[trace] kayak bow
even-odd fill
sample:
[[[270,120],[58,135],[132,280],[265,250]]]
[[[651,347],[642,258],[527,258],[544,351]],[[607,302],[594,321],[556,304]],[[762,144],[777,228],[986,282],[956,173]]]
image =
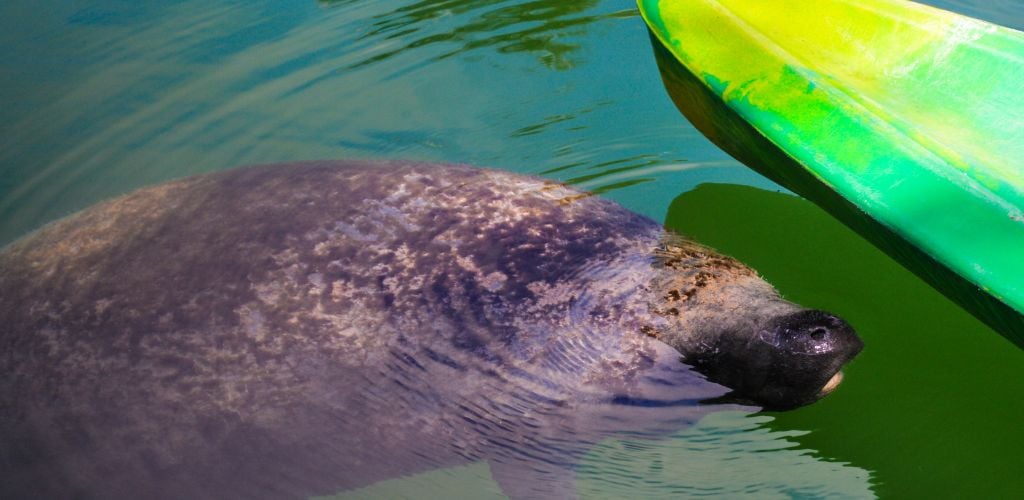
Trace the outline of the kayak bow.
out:
[[[1024,347],[1024,329],[1018,329],[1024,305],[1024,128],[1024,33],[923,5],[896,0],[639,0],[641,12],[662,52],[666,53],[764,141],[786,156],[786,160],[828,190],[834,192],[896,236],[1015,312],[1013,340]],[[701,130],[730,153],[756,169],[758,148],[743,148],[752,141],[730,139],[722,126],[700,123],[683,109]]]

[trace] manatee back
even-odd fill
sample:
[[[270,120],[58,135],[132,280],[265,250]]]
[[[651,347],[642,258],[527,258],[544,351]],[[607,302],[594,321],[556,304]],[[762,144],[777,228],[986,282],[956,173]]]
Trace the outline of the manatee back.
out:
[[[316,162],[248,168],[173,182],[114,199],[44,227],[0,252],[0,432],[0,486],[12,493],[190,496],[216,491],[217,498],[312,494],[410,472],[410,464],[393,458],[398,454],[433,457],[416,465],[430,467],[472,458],[488,439],[449,406],[490,397],[493,413],[514,412],[516,393],[506,390],[508,360],[528,358],[542,335],[567,316],[585,268],[610,264],[625,250],[653,245],[660,231],[654,223],[607,202],[552,183],[493,171],[445,165]],[[527,390],[557,409],[562,389],[541,379]]]

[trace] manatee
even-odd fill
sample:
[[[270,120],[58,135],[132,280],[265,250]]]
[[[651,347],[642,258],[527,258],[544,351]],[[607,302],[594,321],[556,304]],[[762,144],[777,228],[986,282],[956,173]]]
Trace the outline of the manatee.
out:
[[[257,166],[174,181],[109,200],[41,228],[0,251],[0,495],[6,498],[295,498],[334,493],[395,477],[475,461],[487,461],[498,484],[513,498],[573,496],[573,465],[595,442],[620,433],[656,439],[713,411],[742,405],[782,410],[813,402],[836,387],[843,367],[863,346],[849,325],[833,315],[787,302],[753,270],[604,199],[550,181],[459,165],[348,161]]]

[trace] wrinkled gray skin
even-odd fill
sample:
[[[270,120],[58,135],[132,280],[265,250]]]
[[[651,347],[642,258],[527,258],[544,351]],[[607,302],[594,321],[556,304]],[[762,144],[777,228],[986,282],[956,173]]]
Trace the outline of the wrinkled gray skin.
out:
[[[505,491],[515,497],[572,495],[572,463],[593,443],[619,430],[654,436],[684,426],[717,407],[697,403],[729,392],[683,364],[704,364],[712,374],[720,357],[730,365],[717,378],[752,374],[763,385],[769,371],[786,371],[787,360],[825,359],[809,369],[802,392],[789,406],[816,400],[825,381],[859,350],[859,342],[838,319],[787,303],[749,268],[688,241],[665,234],[659,226],[612,203],[546,181],[460,166],[321,162],[248,168],[168,183],[109,201],[49,225],[0,252],[0,497],[151,498],[295,498],[335,492],[410,473],[485,459]],[[804,314],[833,325],[829,342],[814,344],[810,353],[779,345],[787,319]]]

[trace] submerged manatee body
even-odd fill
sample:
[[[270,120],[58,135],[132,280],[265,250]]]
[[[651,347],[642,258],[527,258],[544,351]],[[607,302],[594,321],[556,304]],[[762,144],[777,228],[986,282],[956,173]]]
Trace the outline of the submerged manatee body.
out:
[[[515,497],[571,495],[573,463],[590,445],[616,431],[655,436],[694,421],[714,407],[700,402],[728,394],[729,400],[782,409],[812,402],[834,387],[840,369],[862,346],[847,324],[830,315],[787,303],[748,267],[662,230],[659,225],[610,202],[549,182],[495,171],[448,165],[316,162],[241,169],[145,188],[49,225],[0,251],[0,497],[288,498],[336,492],[413,472],[484,459],[505,491]]]

